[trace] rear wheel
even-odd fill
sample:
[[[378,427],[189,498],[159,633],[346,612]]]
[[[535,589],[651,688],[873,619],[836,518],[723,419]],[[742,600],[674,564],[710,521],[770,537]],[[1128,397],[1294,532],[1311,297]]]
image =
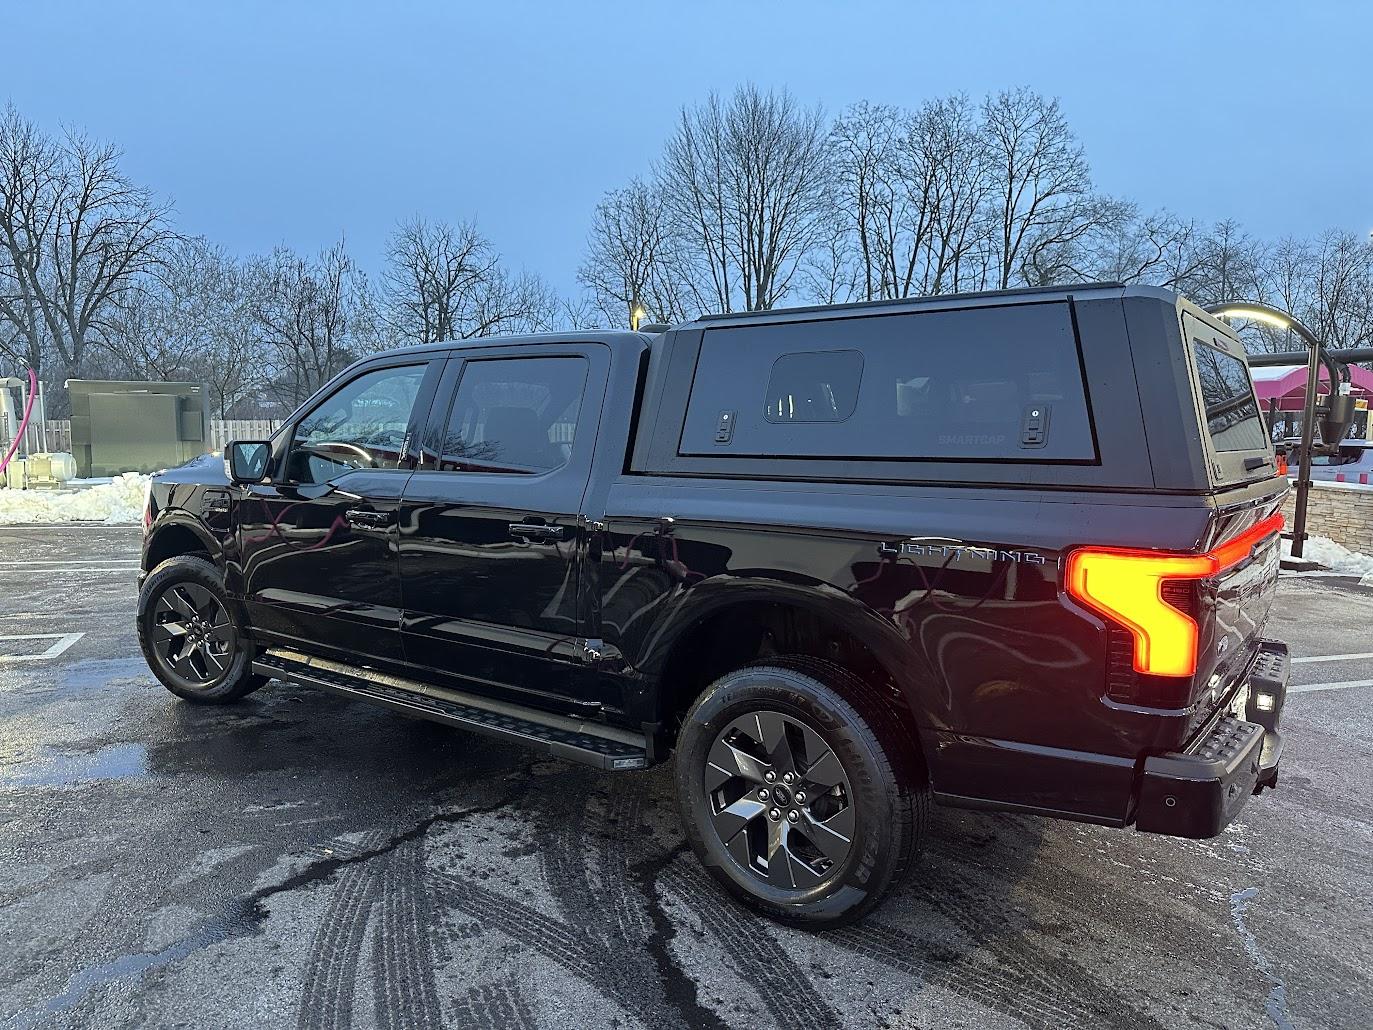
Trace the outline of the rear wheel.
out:
[[[150,668],[172,693],[195,703],[230,703],[264,686],[268,679],[251,673],[252,649],[233,616],[217,570],[209,561],[193,556],[180,556],[162,563],[146,580],[139,596],[138,629],[140,644]]]
[[[711,685],[688,712],[679,740],[676,769],[677,795],[688,837],[701,862],[738,899],[782,921],[815,926],[838,925],[862,917],[908,872],[919,846],[928,794],[913,740],[904,740],[890,712],[866,685],[836,665],[807,659],[782,659],[732,672]]]

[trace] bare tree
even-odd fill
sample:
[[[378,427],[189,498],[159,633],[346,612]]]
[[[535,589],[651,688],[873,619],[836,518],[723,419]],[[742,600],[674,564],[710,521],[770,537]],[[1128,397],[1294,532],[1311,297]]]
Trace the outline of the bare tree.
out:
[[[287,407],[293,408],[356,356],[358,348],[352,334],[354,318],[362,308],[365,280],[340,241],[311,260],[280,246],[270,256],[253,261],[248,268],[251,316],[268,366],[267,389]]]
[[[471,223],[430,222],[417,216],[399,225],[387,243],[388,266],[382,278],[389,302],[392,325],[403,337],[422,344],[463,337],[476,316],[473,310],[500,262],[492,247]]]
[[[809,301],[821,304],[837,304],[870,299],[863,274],[869,265],[862,259],[849,224],[841,212],[835,211],[826,219],[819,243],[809,252],[801,271],[801,290]]]
[[[1203,266],[1203,260],[1197,249],[1197,236],[1194,224],[1165,211],[1142,214],[1133,202],[1097,197],[1091,214],[1085,218],[1086,231],[1073,239],[1036,252],[1033,279],[1042,284],[1098,281],[1151,284],[1176,289],[1196,276]]]
[[[388,264],[383,276],[383,301],[388,326],[405,340],[421,343],[485,336],[500,332],[525,331],[548,320],[550,305],[546,287],[536,276],[513,273],[503,267],[498,253],[472,222],[453,224],[416,217],[400,224],[387,243]]]
[[[607,328],[615,328],[606,324],[605,314],[597,303],[588,296],[560,300],[552,329],[577,331]]]
[[[185,238],[168,247],[158,265],[134,281],[112,307],[103,345],[122,362],[131,377],[164,380],[184,378],[200,364],[223,306],[224,266],[230,261],[222,251],[202,238]]]
[[[1087,232],[1100,211],[1092,203],[1090,175],[1081,146],[1064,119],[1058,100],[1046,98],[1025,87],[987,97],[982,109],[984,134],[996,190],[991,213],[999,259],[996,287],[1006,289],[1017,281],[1027,281],[1040,253],[1064,246]]]
[[[1366,346],[1373,342],[1373,245],[1368,240],[1346,231],[1331,230],[1318,239],[1311,267],[1311,294],[1309,303],[1299,310],[1303,321],[1324,342],[1334,349]]]
[[[264,386],[264,353],[248,296],[243,290],[243,273],[235,268],[231,273],[231,286],[208,340],[208,347],[199,366],[199,379],[209,386],[212,404],[221,419],[230,418],[238,407],[250,403]]]
[[[486,288],[476,299],[471,325],[461,339],[507,332],[514,334],[545,332],[561,327],[560,322],[564,309],[555,291],[536,274],[526,271],[516,273],[499,267]]]
[[[1206,305],[1258,296],[1262,288],[1263,269],[1266,261],[1266,249],[1263,243],[1250,236],[1234,220],[1223,220],[1200,236],[1197,243],[1197,270],[1184,283],[1186,293],[1199,304]]]
[[[675,132],[668,142],[659,169],[676,232],[698,254],[714,307],[720,311],[768,309],[785,296],[799,267],[819,235],[826,194],[826,136],[820,110],[802,111],[790,93],[763,92],[751,84],[738,88],[727,103],[714,93],[701,106],[683,109]]]
[[[903,116],[896,107],[860,102],[851,106],[834,122],[829,139],[836,192],[843,219],[853,233],[861,283],[860,299],[870,300],[890,295],[894,279],[894,248],[904,191],[900,184],[900,157],[898,153]],[[829,234],[823,266],[826,270],[827,295],[834,295],[834,284],[840,279],[835,258],[839,251],[835,235]]]
[[[635,178],[626,187],[608,192],[595,209],[586,257],[577,272],[578,281],[589,290],[609,326],[628,326],[635,306],[640,304],[653,319],[674,322],[687,319],[692,292],[686,284],[678,240],[673,238],[662,187]]]
[[[89,349],[104,342],[114,308],[142,276],[157,265],[164,247],[176,237],[166,222],[170,209],[121,173],[117,148],[70,130],[59,139],[49,138],[10,105],[0,119],[0,316],[18,332],[30,363],[41,368],[44,349],[50,347],[63,375],[80,375]]]
[[[927,102],[921,109],[907,140],[907,148],[919,154],[919,163],[926,167],[931,187],[929,202],[931,210],[925,266],[921,281],[922,291],[929,294],[985,288],[991,252],[984,210],[993,194],[992,166],[975,110],[966,95],[957,94]]]

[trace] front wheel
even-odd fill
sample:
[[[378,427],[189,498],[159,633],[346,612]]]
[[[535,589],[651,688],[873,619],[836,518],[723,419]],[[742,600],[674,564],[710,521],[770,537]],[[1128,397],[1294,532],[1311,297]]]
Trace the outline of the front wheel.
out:
[[[140,645],[151,670],[171,693],[195,703],[218,704],[234,702],[263,686],[268,680],[251,672],[252,648],[234,620],[219,574],[213,563],[194,556],[180,556],[162,563],[146,580],[139,595],[137,625]]]
[[[688,712],[679,738],[675,772],[678,800],[686,833],[698,857],[715,878],[738,899],[781,921],[818,927],[840,925],[864,916],[907,873],[918,851],[929,793],[914,741],[905,738],[892,714],[864,683],[836,665],[808,659],[781,659],[731,672],[710,686]]]

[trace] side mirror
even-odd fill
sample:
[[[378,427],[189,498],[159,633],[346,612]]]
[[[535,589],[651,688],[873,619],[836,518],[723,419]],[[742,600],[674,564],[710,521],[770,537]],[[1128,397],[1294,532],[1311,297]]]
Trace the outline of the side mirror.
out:
[[[260,483],[267,477],[271,455],[271,446],[268,442],[258,441],[237,441],[230,443],[227,452],[227,460],[229,475],[232,482],[238,485]]]

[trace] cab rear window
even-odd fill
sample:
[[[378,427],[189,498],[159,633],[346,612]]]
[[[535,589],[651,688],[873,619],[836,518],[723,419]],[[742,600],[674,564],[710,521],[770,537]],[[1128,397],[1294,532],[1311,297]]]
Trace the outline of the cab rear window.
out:
[[[1024,461],[1093,461],[1096,456],[1078,346],[1067,304],[1041,303],[717,328],[704,332],[679,449],[679,454],[747,457]]]
[[[1269,441],[1257,404],[1247,362],[1194,338],[1192,345],[1201,388],[1207,428],[1215,451],[1265,450]]]

